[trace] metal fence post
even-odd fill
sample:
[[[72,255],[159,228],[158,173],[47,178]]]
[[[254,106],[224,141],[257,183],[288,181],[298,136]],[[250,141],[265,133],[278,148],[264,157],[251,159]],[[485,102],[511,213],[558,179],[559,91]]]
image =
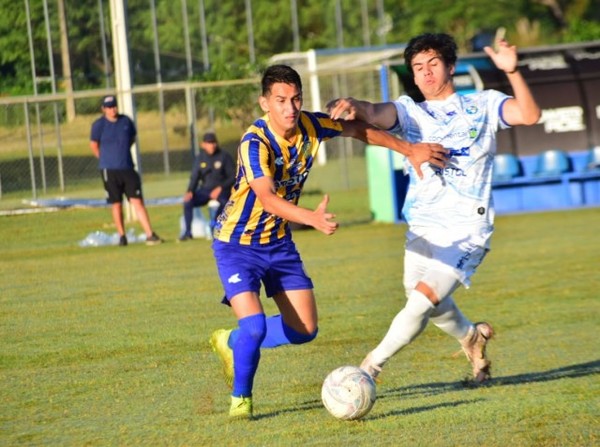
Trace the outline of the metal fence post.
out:
[[[35,199],[37,198],[36,180],[35,173],[34,157],[33,154],[32,139],[29,116],[28,103],[24,102],[23,104],[24,108],[25,120],[27,139],[28,152],[29,156],[30,175],[31,179],[32,194],[32,198]]]

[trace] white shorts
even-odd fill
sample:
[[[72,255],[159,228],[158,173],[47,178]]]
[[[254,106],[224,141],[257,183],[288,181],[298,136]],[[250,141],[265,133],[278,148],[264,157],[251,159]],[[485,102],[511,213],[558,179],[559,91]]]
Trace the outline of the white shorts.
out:
[[[481,232],[476,232],[439,230],[410,229],[407,233],[404,262],[404,286],[407,294],[429,273],[433,271],[447,274],[466,287],[470,287],[470,278],[481,263],[489,250],[489,245],[492,229]]]

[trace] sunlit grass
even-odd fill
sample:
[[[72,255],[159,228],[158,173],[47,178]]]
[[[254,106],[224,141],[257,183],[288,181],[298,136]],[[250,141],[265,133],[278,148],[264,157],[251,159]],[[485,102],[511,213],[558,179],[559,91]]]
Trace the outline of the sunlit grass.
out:
[[[600,209],[498,217],[492,251],[475,277],[472,289],[457,292],[456,300],[470,319],[491,321],[498,334],[490,347],[495,381],[488,387],[472,390],[461,385],[470,368],[463,356],[453,357],[459,344],[432,327],[390,361],[383,373],[375,407],[364,420],[347,424],[333,419],[320,404],[320,386],[325,375],[338,365],[355,364],[379,341],[404,299],[401,284],[404,225],[360,223],[368,215],[365,190],[330,193],[342,226],[332,238],[313,231],[296,231],[295,239],[316,287],[320,316],[320,336],[310,344],[264,351],[255,386],[255,422],[234,424],[227,419],[228,393],[206,339],[213,330],[235,324],[229,309],[219,303],[222,294],[208,240],[177,244],[180,207],[150,207],[151,220],[168,243],[155,247],[133,244],[127,247],[79,248],[77,243],[93,230],[111,231],[109,209],[72,210],[24,216],[0,217],[0,290],[1,384],[0,443],[4,445],[191,445],[214,446],[378,445],[590,446],[599,444],[600,368],[597,339],[599,238]],[[309,194],[305,200],[316,201],[320,194]],[[274,312],[272,302],[265,300],[268,313]]]

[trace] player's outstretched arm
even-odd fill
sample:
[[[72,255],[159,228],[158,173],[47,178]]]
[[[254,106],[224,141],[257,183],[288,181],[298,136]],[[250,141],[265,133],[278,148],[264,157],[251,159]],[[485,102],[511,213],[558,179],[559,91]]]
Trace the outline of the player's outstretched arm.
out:
[[[405,155],[416,171],[419,178],[423,178],[421,165],[427,162],[441,168],[445,167],[447,160],[447,155],[448,151],[442,145],[434,143],[417,143],[413,144],[397,138],[388,132],[374,127],[361,121],[340,121],[343,127],[342,136],[352,137],[360,140],[366,143],[388,148],[394,151]]]
[[[349,97],[336,99],[331,101],[327,104],[326,108],[332,119],[349,121],[352,120],[360,120],[383,129],[390,129],[396,124],[397,112],[394,104],[389,102],[383,103],[373,103]]]
[[[326,194],[321,202],[314,211],[300,207],[276,195],[273,179],[269,177],[262,177],[252,181],[250,185],[267,212],[273,214],[289,221],[304,225],[310,226],[318,230],[327,235],[332,235],[337,229],[339,224],[333,220],[337,216],[327,211],[327,206],[330,198]]]
[[[505,102],[503,108],[503,117],[506,122],[511,125],[532,125],[538,122],[541,115],[541,111],[530,90],[524,78],[518,69],[518,59],[516,46],[508,44],[507,40],[501,39],[496,42],[496,50],[488,46],[484,47],[484,51],[492,60],[497,68],[505,72],[510,83],[514,94],[514,99],[510,99]]]

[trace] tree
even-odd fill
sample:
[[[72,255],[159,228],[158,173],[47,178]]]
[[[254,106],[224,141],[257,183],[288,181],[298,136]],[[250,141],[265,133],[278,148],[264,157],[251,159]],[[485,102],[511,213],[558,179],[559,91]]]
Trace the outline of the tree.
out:
[[[368,38],[374,46],[384,40],[389,44],[403,43],[416,34],[443,31],[453,34],[462,52],[472,51],[473,37],[492,34],[500,26],[507,27],[509,40],[522,47],[596,39],[600,38],[600,11],[595,0],[448,0],[340,0],[324,2],[320,0],[251,0],[256,62],[261,65],[276,53],[293,51],[291,3],[296,3],[301,51],[338,47],[338,31],[336,27],[336,4],[341,4],[343,43],[346,48],[363,46],[365,34],[361,7],[366,6],[368,13]],[[102,88],[111,72],[112,47],[108,0],[60,0],[64,2],[67,34],[72,73],[69,77],[67,65],[57,75],[63,79],[71,78],[74,89]],[[201,75],[207,68],[202,59],[202,36],[208,35],[209,63],[219,67],[246,67],[250,61],[245,7],[241,0],[204,0],[207,30],[200,29],[199,0],[187,0],[188,25],[194,75]],[[25,8],[23,3],[0,0],[0,88],[3,94],[31,94],[33,90]],[[182,23],[181,0],[155,0],[163,82],[187,79],[184,39]],[[129,43],[135,69],[134,84],[153,83],[156,78],[154,71],[153,34],[149,0],[128,0]],[[42,0],[27,0],[30,4],[37,76],[49,75]],[[60,58],[61,33],[59,3],[48,0],[50,8],[52,41],[56,42],[53,57]],[[383,5],[384,21],[380,20],[379,5]],[[222,73],[234,75],[234,69]],[[108,61],[103,57],[106,50]]]

